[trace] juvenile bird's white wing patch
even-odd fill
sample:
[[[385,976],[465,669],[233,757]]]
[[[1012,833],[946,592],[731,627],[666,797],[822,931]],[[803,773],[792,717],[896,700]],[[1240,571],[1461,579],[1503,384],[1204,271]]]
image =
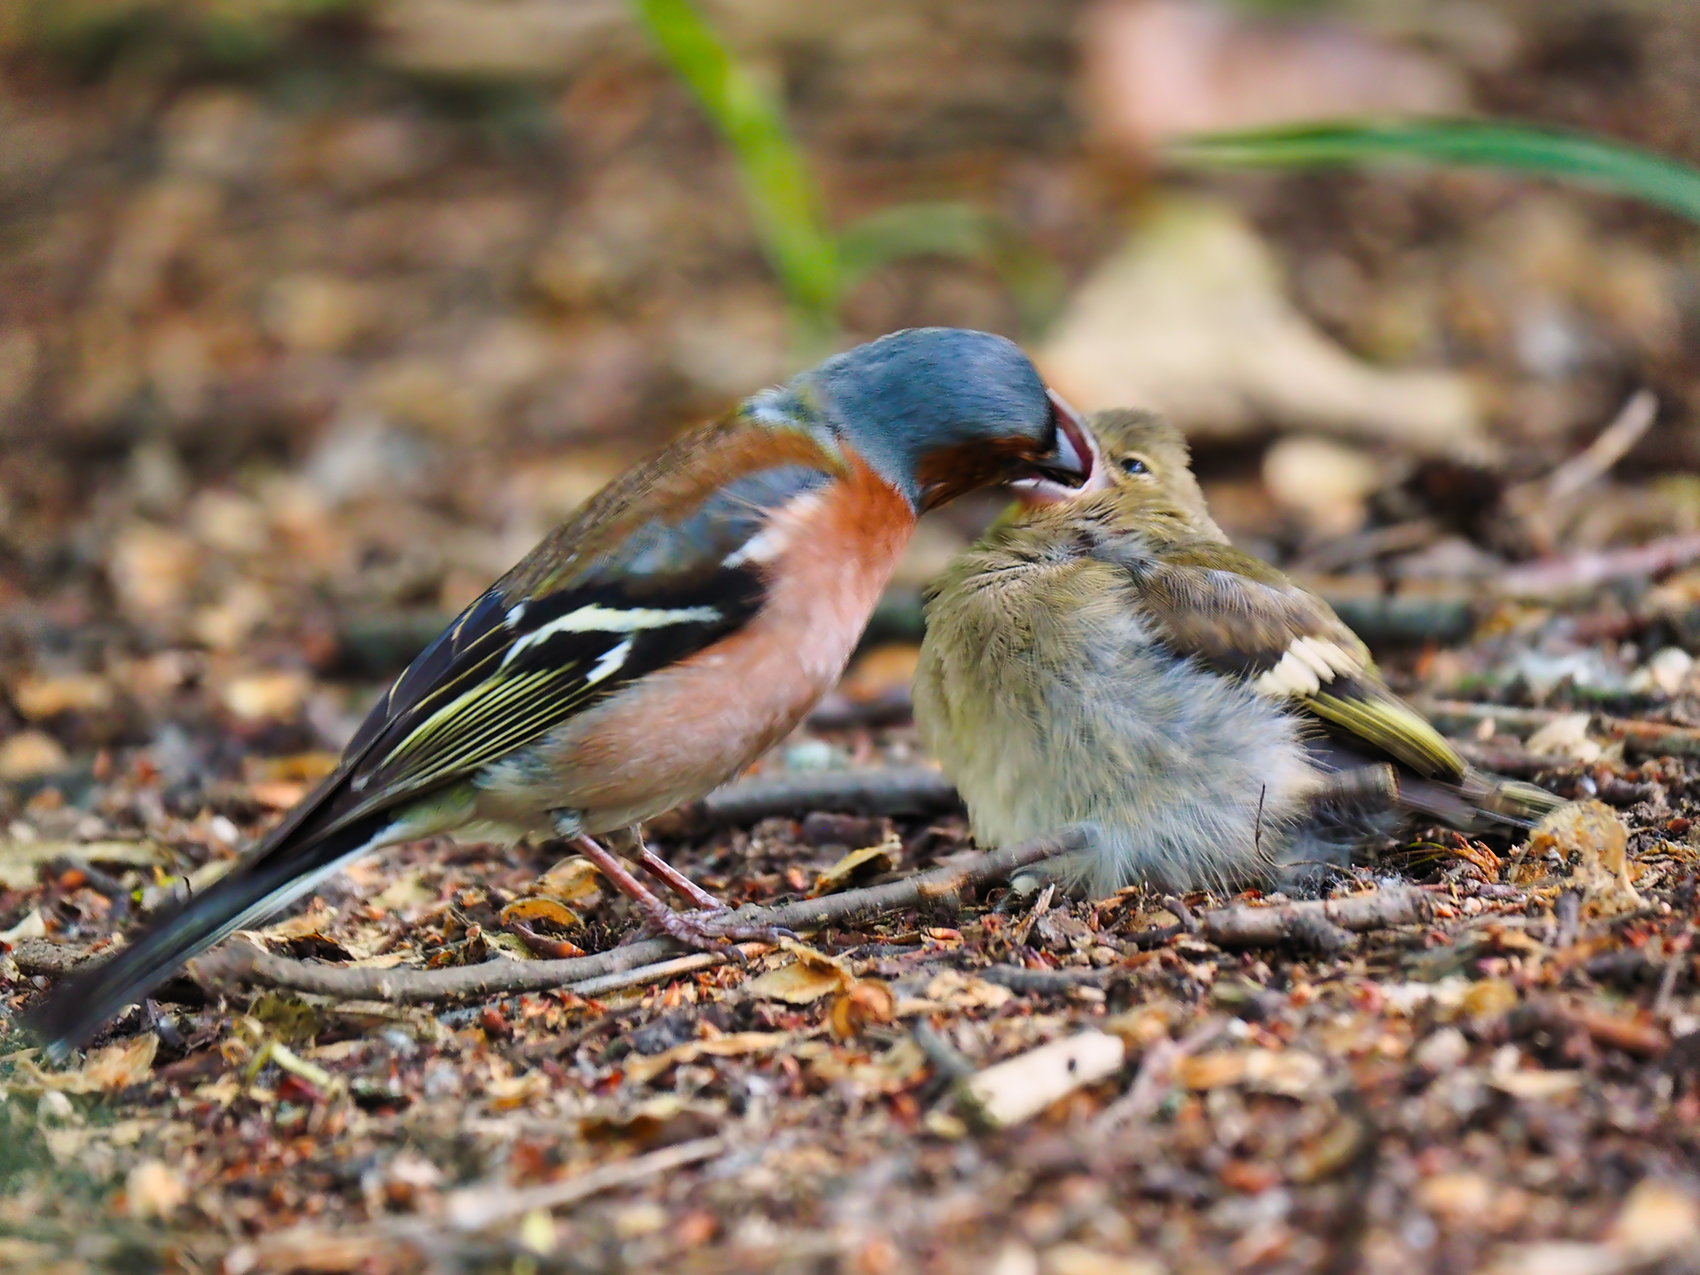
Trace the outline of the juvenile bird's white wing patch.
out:
[[[1291,642],[1279,661],[1256,679],[1253,685],[1260,693],[1273,698],[1303,698],[1316,695],[1323,686],[1342,676],[1350,677],[1363,673],[1363,665],[1352,654],[1328,639],[1302,635]]]

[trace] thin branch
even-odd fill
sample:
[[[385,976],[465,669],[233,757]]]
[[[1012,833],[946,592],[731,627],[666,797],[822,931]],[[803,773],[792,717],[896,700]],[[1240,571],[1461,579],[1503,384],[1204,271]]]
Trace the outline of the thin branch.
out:
[[[1558,466],[1545,481],[1545,498],[1550,501],[1563,499],[1575,494],[1604,475],[1624,457],[1646,432],[1658,415],[1658,399],[1652,391],[1643,388],[1632,394],[1612,421],[1583,452]]]
[[[960,809],[960,799],[953,785],[936,770],[922,767],[813,772],[752,779],[730,785],[649,823],[650,831],[663,835],[679,835],[721,826],[750,824],[768,817],[824,812],[879,816],[925,817]]]
[[[672,939],[645,939],[586,957],[546,961],[494,960],[475,965],[431,970],[399,968],[379,969],[314,964],[278,957],[247,944],[233,944],[192,964],[196,979],[208,983],[257,983],[342,999],[413,1003],[479,998],[572,987],[606,976],[628,974],[678,954],[679,949]],[[894,882],[768,908],[743,908],[739,915],[755,922],[804,932],[922,905],[938,897],[995,881],[1019,869],[1079,848],[1085,838],[1078,832],[1000,850]]]
[[[718,1136],[693,1140],[601,1166],[563,1180],[517,1190],[503,1182],[458,1189],[445,1196],[442,1221],[421,1217],[399,1217],[333,1230],[300,1226],[277,1232],[238,1247],[226,1257],[224,1270],[298,1270],[305,1263],[334,1258],[337,1270],[353,1266],[399,1243],[418,1248],[422,1253],[449,1241],[450,1233],[481,1231],[536,1210],[547,1210],[571,1204],[606,1191],[636,1184],[722,1154],[727,1148],[726,1140]]]
[[[1273,946],[1295,941],[1327,951],[1339,950],[1348,941],[1345,931],[1362,931],[1424,920],[1432,913],[1432,905],[1426,893],[1418,889],[1398,888],[1371,891],[1342,898],[1306,901],[1270,907],[1235,905],[1205,913],[1200,920],[1201,936],[1223,947]]]
[[[464,1188],[451,1192],[444,1202],[444,1215],[451,1225],[462,1231],[483,1230],[499,1222],[537,1210],[560,1208],[606,1190],[627,1186],[717,1156],[728,1148],[724,1138],[716,1136],[694,1140],[600,1167],[577,1176],[518,1190],[504,1183]]]
[[[1162,1101],[1174,1067],[1186,1057],[1212,1042],[1225,1028],[1227,1020],[1219,1018],[1210,1020],[1178,1041],[1160,1040],[1148,1047],[1133,1082],[1127,1092],[1104,1109],[1095,1120],[1092,1131],[1100,1137],[1111,1134],[1128,1122],[1154,1113]]]
[[[718,953],[698,952],[648,965],[622,973],[614,973],[572,984],[568,989],[574,994],[588,998],[627,988],[667,980],[682,974],[726,964],[732,958]],[[746,943],[738,946],[745,960],[772,951],[772,946],[762,943]]]
[[[1619,549],[1579,552],[1571,555],[1543,558],[1506,569],[1492,583],[1501,595],[1517,598],[1550,599],[1560,595],[1583,592],[1614,580],[1653,577],[1700,560],[1700,532],[1668,535],[1642,545]]]
[[[1035,970],[1011,965],[1001,964],[972,970],[977,977],[1019,993],[1036,994],[1050,994],[1065,993],[1081,986],[1094,986],[1109,980],[1117,973],[1116,967]]]
[[[1419,698],[1413,703],[1436,727],[1449,734],[1468,734],[1484,720],[1514,733],[1530,733],[1569,713],[1565,711],[1527,708]],[[1700,729],[1638,719],[1594,715],[1589,727],[1604,735],[1623,740],[1627,751],[1638,757],[1678,756],[1700,758]],[[1554,758],[1553,765],[1563,765],[1563,759]]]

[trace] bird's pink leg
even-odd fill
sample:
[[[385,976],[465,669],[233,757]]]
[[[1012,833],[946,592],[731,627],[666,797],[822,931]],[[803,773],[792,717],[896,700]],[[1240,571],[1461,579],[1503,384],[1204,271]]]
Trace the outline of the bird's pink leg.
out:
[[[658,880],[702,910],[712,911],[723,910],[727,905],[654,853],[646,844],[640,828],[634,827],[632,831],[636,856],[640,866]]]
[[[675,912],[633,875],[618,858],[587,835],[577,834],[569,840],[612,884],[634,902],[654,929],[688,946],[725,954],[731,942],[750,941],[777,943],[780,939],[794,936],[778,927],[741,922],[732,911],[716,901],[713,908],[689,912]]]

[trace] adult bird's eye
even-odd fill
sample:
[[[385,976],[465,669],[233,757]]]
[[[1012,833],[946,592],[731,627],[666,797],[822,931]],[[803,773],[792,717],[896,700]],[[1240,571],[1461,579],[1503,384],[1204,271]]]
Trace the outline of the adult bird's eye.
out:
[[[1134,455],[1128,455],[1121,459],[1120,464],[1125,473],[1132,475],[1145,474],[1150,472],[1149,467],[1143,459]]]

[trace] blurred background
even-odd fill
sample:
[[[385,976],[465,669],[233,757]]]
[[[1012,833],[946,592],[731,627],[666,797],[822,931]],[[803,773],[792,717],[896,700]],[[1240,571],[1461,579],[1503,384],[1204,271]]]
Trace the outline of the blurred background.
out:
[[[150,765],[185,780],[237,770],[243,757],[338,748],[373,689],[552,524],[643,450],[838,346],[917,323],[980,327],[1017,337],[1076,406],[1156,405],[1189,430],[1218,517],[1239,541],[1316,581],[1412,683],[1519,698],[1687,696],[1700,504],[1700,256],[1693,222],[1643,201],[1527,175],[1529,155],[1465,167],[1404,161],[1246,168],[1176,138],[1318,120],[1491,118],[1575,129],[1687,162],[1700,162],[1700,8],[1673,0],[1259,0],[712,1],[693,11],[675,0],[15,0],[0,13],[0,779],[38,814],[111,771],[113,750],[148,744]],[[852,698],[902,695],[922,582],[997,510],[989,497],[926,526],[873,636],[893,641],[852,675]],[[1646,180],[1665,191],[1695,178],[1673,167]]]

